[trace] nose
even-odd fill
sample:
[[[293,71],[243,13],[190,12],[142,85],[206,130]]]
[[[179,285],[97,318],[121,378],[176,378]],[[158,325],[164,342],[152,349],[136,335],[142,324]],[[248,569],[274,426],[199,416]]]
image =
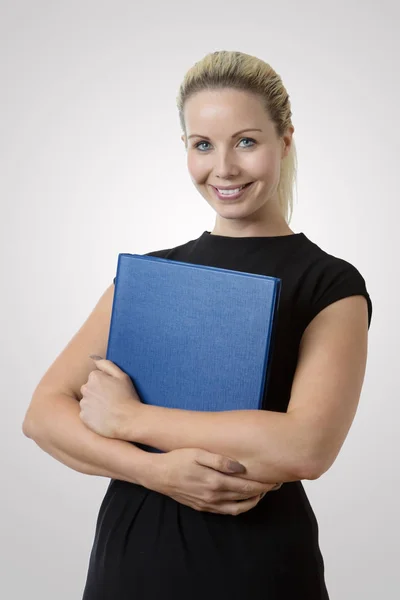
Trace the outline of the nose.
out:
[[[228,152],[221,152],[216,156],[215,161],[215,166],[214,173],[215,171],[215,176],[223,180],[228,180],[237,176],[240,171],[237,165],[233,156]]]

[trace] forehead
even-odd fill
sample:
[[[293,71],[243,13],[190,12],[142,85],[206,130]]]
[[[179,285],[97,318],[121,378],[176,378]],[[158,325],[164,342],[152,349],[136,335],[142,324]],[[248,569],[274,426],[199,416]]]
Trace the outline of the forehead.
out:
[[[214,134],[218,131],[235,131],[246,128],[260,128],[266,130],[274,126],[268,114],[263,105],[260,97],[252,93],[240,90],[226,89],[219,90],[204,90],[193,95],[186,101],[184,111],[185,122],[188,136],[195,133],[206,134],[211,128]]]

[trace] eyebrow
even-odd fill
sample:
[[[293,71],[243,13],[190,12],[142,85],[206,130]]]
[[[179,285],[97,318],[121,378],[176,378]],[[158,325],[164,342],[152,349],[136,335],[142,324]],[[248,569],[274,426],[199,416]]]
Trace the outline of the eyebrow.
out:
[[[241,133],[248,131],[258,131],[262,132],[262,130],[261,129],[251,128],[249,129],[244,129],[239,131],[232,135],[232,139]],[[189,139],[192,137],[200,137],[206,139],[206,140],[210,140],[211,139],[206,136],[202,136],[198,134],[192,134],[187,138]]]

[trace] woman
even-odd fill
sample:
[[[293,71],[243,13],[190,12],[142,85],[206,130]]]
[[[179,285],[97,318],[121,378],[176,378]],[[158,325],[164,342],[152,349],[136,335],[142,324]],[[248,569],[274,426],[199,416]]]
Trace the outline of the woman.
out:
[[[372,304],[362,276],[353,265],[324,251],[305,235],[289,229],[296,161],[289,97],[278,74],[265,62],[243,53],[222,51],[209,54],[187,73],[179,91],[178,104],[190,175],[196,188],[216,213],[214,228],[180,246],[148,253],[152,256],[278,277],[283,279],[271,371],[262,411],[230,411],[223,414],[173,410],[141,404],[131,381],[116,365],[105,359],[114,286],[107,289],[91,315],[38,384],[24,422],[24,432],[58,460],[79,471],[112,478],[100,508],[83,600],[157,600],[238,599],[249,598],[327,600],[328,594],[324,577],[324,563],[318,540],[318,524],[300,480],[318,478],[330,468],[338,454],[354,418],[364,378]],[[159,447],[165,454],[144,453],[134,442]]]

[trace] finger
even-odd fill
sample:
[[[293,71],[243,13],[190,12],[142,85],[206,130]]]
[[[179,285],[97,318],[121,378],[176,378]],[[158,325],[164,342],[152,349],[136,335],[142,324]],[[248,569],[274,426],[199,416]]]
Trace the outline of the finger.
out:
[[[269,490],[269,492],[271,492],[279,490],[282,487],[283,483],[283,482],[281,483],[277,483],[276,485],[265,492],[261,494],[261,498],[263,498]]]
[[[90,355],[89,357],[95,362],[97,369],[98,369],[105,373],[120,379],[124,378],[128,375],[114,363],[97,355]]]
[[[211,468],[220,472],[229,474],[240,473],[246,473],[246,467],[234,459],[221,455],[212,453],[202,449],[198,449],[195,460],[199,464]]]
[[[260,496],[258,494],[257,496],[249,498],[245,500],[234,502],[227,502],[220,505],[215,505],[210,508],[210,512],[217,512],[221,514],[227,514],[235,516],[247,511],[257,505],[260,500]]]
[[[232,478],[232,484],[222,484],[221,486],[215,494],[219,498],[218,502],[236,501],[239,500],[246,499],[264,494],[271,490],[271,486],[272,485],[258,482],[249,482],[249,480],[241,480],[241,485],[236,485],[239,483],[236,478]]]
[[[276,486],[276,484],[244,478],[239,475],[229,474],[216,471],[208,471],[208,475],[205,481],[210,489],[220,492],[233,492],[242,494],[245,497],[249,497],[267,491],[269,491]]]
[[[282,483],[278,483],[269,491],[276,491],[280,489],[282,487],[283,483],[282,481]]]

